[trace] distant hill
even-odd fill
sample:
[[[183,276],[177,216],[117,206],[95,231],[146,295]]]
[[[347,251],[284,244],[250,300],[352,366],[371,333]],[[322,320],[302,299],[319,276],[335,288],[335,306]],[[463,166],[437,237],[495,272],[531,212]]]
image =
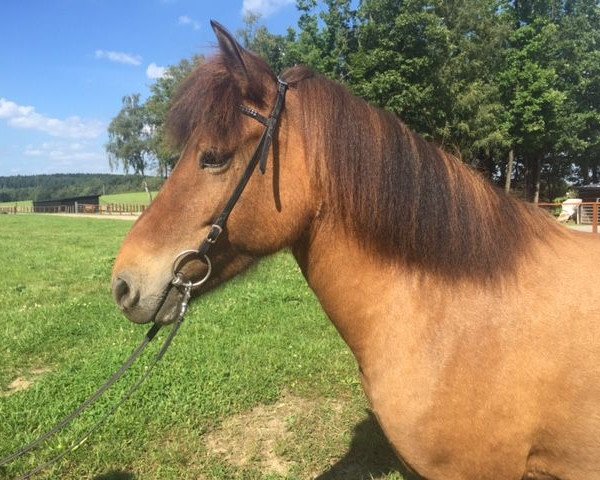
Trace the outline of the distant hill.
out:
[[[141,177],[133,175],[95,174],[53,174],[49,175],[13,176],[0,177],[0,202],[8,202],[26,200],[48,200],[98,194],[98,195],[137,192],[144,189]],[[157,191],[165,180],[158,177],[146,177],[148,188],[152,191]]]

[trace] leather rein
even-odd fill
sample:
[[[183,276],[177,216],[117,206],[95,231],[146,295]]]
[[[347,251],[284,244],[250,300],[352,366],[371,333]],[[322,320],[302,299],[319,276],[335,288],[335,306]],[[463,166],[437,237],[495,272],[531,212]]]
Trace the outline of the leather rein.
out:
[[[255,151],[241,178],[222,211],[213,223],[207,235],[196,250],[185,250],[176,257],[173,264],[171,285],[182,292],[179,314],[169,334],[143,374],[100,419],[75,442],[59,454],[18,478],[18,480],[29,479],[60,460],[80,446],[114,414],[118,408],[130,398],[150,375],[156,365],[162,358],[171,344],[185,317],[191,296],[191,290],[203,284],[211,277],[212,265],[208,254],[225,228],[230,215],[258,165],[262,174],[266,173],[266,166],[270,149],[279,124],[288,86],[286,82],[277,77],[277,97],[275,105],[269,117],[264,116],[252,108],[242,105],[237,106],[241,113],[254,119],[266,127]],[[156,336],[162,325],[154,323],[140,344],[118,370],[95,392],[90,396],[77,408],[48,431],[16,452],[0,459],[0,469],[38,448],[64,429],[99,400],[108,389],[122,378]],[[202,279],[195,281],[185,278],[180,270],[185,263],[193,259],[204,261],[208,270]]]

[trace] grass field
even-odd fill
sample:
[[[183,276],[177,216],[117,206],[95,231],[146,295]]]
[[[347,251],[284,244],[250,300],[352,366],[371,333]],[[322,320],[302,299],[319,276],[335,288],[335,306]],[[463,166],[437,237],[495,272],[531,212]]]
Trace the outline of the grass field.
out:
[[[104,195],[100,197],[100,202],[102,205],[109,204],[142,204],[146,205],[150,204],[148,194],[145,192],[133,192],[131,193],[116,194],[108,195]],[[153,199],[158,192],[152,192]]]
[[[368,415],[353,357],[323,314],[289,254],[282,254],[266,260],[248,274],[196,302],[162,364],[139,392],[89,441],[39,478],[115,480],[186,479],[401,479],[400,468],[372,418]],[[130,223],[28,215],[0,216],[0,345],[0,458],[44,432],[96,389],[121,363],[141,339],[148,327],[129,324],[113,305],[109,287],[111,266]],[[108,401],[103,401],[67,431],[34,454],[0,472],[0,478],[13,478],[64,449],[108,409]],[[143,371],[145,360],[124,380],[127,386]],[[120,385],[108,396],[115,399],[125,387]]]
[[[0,208],[3,207],[14,207],[16,203],[16,205],[22,207],[31,207],[32,205],[32,201],[30,200],[24,200],[26,201],[8,202],[0,202]]]

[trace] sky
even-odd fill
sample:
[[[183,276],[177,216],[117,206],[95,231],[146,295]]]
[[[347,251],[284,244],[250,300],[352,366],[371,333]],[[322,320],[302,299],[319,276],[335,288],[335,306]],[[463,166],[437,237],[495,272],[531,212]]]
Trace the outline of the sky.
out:
[[[146,99],[152,80],[164,73],[164,68],[196,54],[209,55],[215,51],[216,41],[209,22],[214,18],[234,33],[241,28],[244,13],[250,11],[260,14],[264,25],[273,33],[284,33],[289,26],[296,27],[298,16],[293,0],[22,0],[2,2],[0,6],[0,130],[0,176],[57,173],[111,173],[104,147],[107,141],[107,126],[120,109],[122,96],[138,92]]]

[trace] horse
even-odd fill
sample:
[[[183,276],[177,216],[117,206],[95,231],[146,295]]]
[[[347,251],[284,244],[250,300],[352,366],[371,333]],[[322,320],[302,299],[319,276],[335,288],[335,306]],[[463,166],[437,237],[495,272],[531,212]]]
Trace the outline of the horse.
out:
[[[598,289],[600,282],[600,243],[593,235],[569,231],[538,208],[506,195],[461,161],[411,131],[398,117],[368,104],[338,84],[299,65],[288,69],[279,80],[263,59],[243,48],[221,25],[212,22],[219,48],[211,59],[196,68],[182,84],[173,101],[168,120],[169,133],[182,152],[175,169],[150,207],[141,215],[125,239],[113,269],[113,292],[117,304],[132,322],[173,323],[185,296],[173,281],[173,260],[207,236],[211,247],[210,256],[186,259],[176,275],[195,283],[190,293],[195,299],[243,271],[263,257],[290,248],[308,284],[356,359],[363,389],[380,426],[400,459],[419,476],[433,480],[600,479],[600,313]],[[248,181],[218,238],[212,236],[216,216],[223,210],[242,177]],[[261,175],[247,166],[262,148]],[[265,125],[271,125],[272,144],[263,144]],[[272,111],[276,102],[283,107],[276,119]],[[561,295],[562,285],[569,285],[572,295]],[[288,89],[283,102],[280,85]]]

